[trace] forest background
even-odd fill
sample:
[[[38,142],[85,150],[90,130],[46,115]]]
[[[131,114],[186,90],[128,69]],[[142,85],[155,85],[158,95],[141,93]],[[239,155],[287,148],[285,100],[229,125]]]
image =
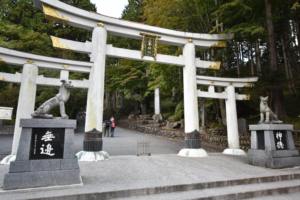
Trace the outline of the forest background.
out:
[[[250,122],[258,122],[259,114],[259,96],[269,96],[271,106],[281,119],[287,122],[293,123],[300,129],[300,80],[300,43],[300,2],[296,0],[154,0],[129,0],[129,5],[123,10],[122,19],[176,30],[200,33],[234,33],[234,39],[228,42],[227,47],[223,49],[212,48],[208,49],[197,49],[197,57],[206,60],[222,61],[221,71],[199,70],[197,74],[226,77],[242,77],[259,76],[259,81],[254,87],[244,91],[251,94],[251,100],[238,102],[238,116],[245,118]],[[154,89],[159,87],[161,92],[161,111],[164,118],[174,122],[183,118],[183,93],[182,68],[174,66],[140,62],[120,59],[107,59],[105,86],[105,119],[113,114],[118,117],[127,116],[131,113],[138,114],[153,114]],[[32,0],[0,0],[0,46],[41,55],[88,61],[89,57],[85,55],[63,50],[53,49],[49,35],[84,42],[91,39],[91,33],[84,30],[70,27],[64,24],[46,20],[42,12],[34,7]],[[205,126],[226,126],[226,117],[224,100],[199,99],[199,107],[205,107]],[[85,110],[87,90],[72,89],[71,97],[67,105],[67,111],[71,118],[75,118],[81,112]],[[0,82],[0,105],[12,107],[16,110],[18,98],[19,85]],[[139,50],[141,46],[140,41],[109,36],[108,43],[120,47]],[[57,88],[49,87],[38,87],[36,102],[36,107],[57,93]],[[88,0],[60,0],[64,2],[89,11],[95,12],[97,8]],[[159,45],[158,53],[178,55],[182,54],[182,47],[175,47]],[[0,62],[0,71],[12,73],[21,72],[21,68],[5,64]],[[49,77],[59,77],[59,72],[39,69],[39,73]],[[88,79],[88,74],[70,73],[71,79]]]

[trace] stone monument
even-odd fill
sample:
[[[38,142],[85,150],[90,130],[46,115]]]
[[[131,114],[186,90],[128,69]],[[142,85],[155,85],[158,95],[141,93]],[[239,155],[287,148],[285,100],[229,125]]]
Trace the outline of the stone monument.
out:
[[[270,168],[278,168],[291,167],[295,166],[300,165],[300,158],[299,151],[295,148],[294,141],[292,133],[293,129],[293,125],[289,124],[283,124],[272,111],[267,104],[268,97],[261,97],[260,110],[260,115],[261,117],[259,123],[254,125],[248,125],[251,132],[251,149],[248,150],[248,159],[250,164]]]
[[[3,189],[7,190],[29,188],[53,186],[66,185],[81,184],[82,182],[80,175],[80,171],[78,163],[73,147],[74,130],[76,126],[76,121],[66,119],[64,104],[68,99],[70,93],[65,81],[63,81],[62,85],[58,94],[44,103],[31,115],[36,118],[30,119],[21,119],[20,126],[22,128],[20,140],[16,156],[16,160],[10,164],[9,172],[5,176],[3,185]],[[53,118],[53,116],[49,114],[49,111],[56,106],[60,106],[61,118]]]

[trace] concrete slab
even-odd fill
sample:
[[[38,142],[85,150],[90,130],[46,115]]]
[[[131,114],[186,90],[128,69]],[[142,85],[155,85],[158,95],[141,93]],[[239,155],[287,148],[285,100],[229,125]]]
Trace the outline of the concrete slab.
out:
[[[181,157],[171,154],[167,155],[141,156],[114,156],[105,161],[92,163],[88,162],[80,162],[80,168],[84,186],[55,187],[38,189],[11,191],[0,191],[0,199],[25,199],[58,196],[64,196],[72,194],[98,193],[134,189],[155,187],[172,185],[187,184],[221,181],[240,179],[245,179],[257,177],[276,176],[286,174],[291,174],[300,173],[300,168],[280,169],[268,169],[260,167],[248,165],[246,157],[237,157],[218,154],[209,154],[209,157],[199,158],[193,158]],[[8,171],[8,166],[0,166],[0,184],[2,184],[4,174]]]

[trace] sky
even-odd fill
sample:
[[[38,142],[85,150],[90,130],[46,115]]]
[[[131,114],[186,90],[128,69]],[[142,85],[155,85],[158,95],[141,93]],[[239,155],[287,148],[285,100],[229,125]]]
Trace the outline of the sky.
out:
[[[128,0],[91,0],[92,3],[96,4],[97,10],[98,13],[109,16],[117,18],[120,18],[123,10],[128,3]]]

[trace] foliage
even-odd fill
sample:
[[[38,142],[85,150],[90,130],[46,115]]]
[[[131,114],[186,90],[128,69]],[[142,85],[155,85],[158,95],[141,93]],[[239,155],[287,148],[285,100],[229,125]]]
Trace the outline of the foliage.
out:
[[[71,59],[82,60],[86,60],[89,58],[85,55],[81,55],[66,51],[59,50],[53,48],[49,35],[81,41],[89,40],[91,35],[89,32],[83,30],[70,27],[59,23],[46,20],[44,15],[41,11],[34,7],[32,0],[0,0],[0,46],[8,48],[41,55]],[[17,107],[18,87],[12,86],[9,84],[3,84],[0,88],[0,105],[3,106],[9,104],[15,108]],[[71,113],[71,117],[75,117],[77,112],[84,106],[87,98],[83,98],[85,94],[85,91],[79,90],[75,90],[72,93],[73,98],[77,101],[71,101],[67,103],[67,111]],[[43,102],[57,93],[57,88],[43,87],[38,87],[36,99],[36,106],[40,105]],[[96,10],[94,5],[88,0],[66,0],[65,2],[87,10],[94,11]],[[52,70],[39,69],[39,74],[51,77],[59,77],[59,73]],[[1,63],[0,67],[0,71],[4,71],[12,73],[20,71],[20,69]],[[71,78],[75,77],[79,79],[86,78],[86,75],[74,73],[69,77]]]
[[[259,76],[260,80],[254,89],[239,92],[251,93],[253,99],[249,102],[238,103],[238,114],[251,120],[255,120],[258,112],[257,108],[259,95],[271,95],[271,101],[276,108],[286,109],[287,120],[293,121],[299,114],[299,109],[294,109],[299,95],[300,78],[299,74],[300,48],[300,1],[290,0],[285,1],[275,0],[173,0],[130,0],[123,12],[122,19],[176,30],[200,33],[218,33],[227,32],[234,33],[235,37],[223,51],[215,48],[207,49],[197,49],[196,55],[202,59],[222,61],[222,69],[217,72],[205,70],[199,70],[200,74],[206,75],[235,77],[250,76]],[[129,108],[136,107],[138,111],[153,104],[153,90],[159,86],[161,93],[162,111],[165,116],[171,116],[170,119],[177,120],[183,117],[183,94],[182,67],[117,59],[107,59],[106,78],[106,91],[110,93],[109,102],[115,102],[116,94],[121,94],[125,99],[123,107],[118,108],[122,112],[128,112]],[[31,0],[1,0],[0,15],[0,46],[38,54],[80,60],[88,60],[88,56],[59,50],[53,48],[48,35],[52,35],[83,42],[90,39],[91,33],[81,29],[73,28],[63,24],[46,20],[42,12],[34,8]],[[68,109],[73,117],[78,110],[84,109],[86,95],[86,91],[76,90],[72,94],[76,100],[68,103]],[[129,39],[109,36],[109,42],[118,47],[139,50],[141,46],[140,41]],[[18,88],[4,83],[0,88],[0,104],[5,106],[8,99],[16,105],[16,99],[12,100]],[[220,117],[221,102],[213,100],[206,100],[205,105],[207,112],[207,119],[214,121]],[[159,44],[158,53],[178,56],[182,54],[182,46],[170,46]],[[64,0],[64,2],[94,12],[96,7],[87,0]],[[38,88],[37,105],[57,92],[55,88]],[[15,72],[20,70],[1,63],[1,71]],[[46,70],[40,70],[44,75],[57,77],[59,73]],[[79,79],[88,77],[81,74],[74,73],[70,76]],[[271,20],[267,20],[266,8],[271,8]],[[271,64],[274,59],[270,52],[276,52],[275,69]],[[270,46],[271,41],[275,41],[275,47]],[[274,30],[270,32],[270,25],[274,25]],[[113,109],[117,109],[117,106],[111,105]],[[14,95],[6,95],[10,93]]]

